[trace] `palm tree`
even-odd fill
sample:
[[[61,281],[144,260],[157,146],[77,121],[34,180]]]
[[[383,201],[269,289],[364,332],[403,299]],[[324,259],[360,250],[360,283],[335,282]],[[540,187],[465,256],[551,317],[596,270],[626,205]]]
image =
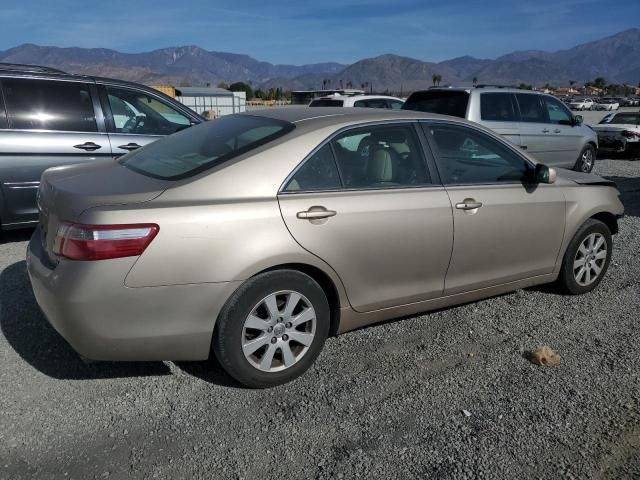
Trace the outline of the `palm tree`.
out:
[[[474,76],[472,80],[473,85],[476,86],[478,82],[478,80],[476,76]]]
[[[438,75],[437,74],[433,74],[432,77],[433,86],[436,86],[437,84],[438,79]]]

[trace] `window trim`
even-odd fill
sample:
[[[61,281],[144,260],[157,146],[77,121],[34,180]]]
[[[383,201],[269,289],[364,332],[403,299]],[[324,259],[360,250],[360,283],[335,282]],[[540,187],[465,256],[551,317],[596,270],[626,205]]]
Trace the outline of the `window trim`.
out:
[[[452,126],[466,129],[483,134],[492,139],[498,141],[501,145],[526,162],[533,171],[535,171],[535,165],[532,161],[516,148],[497,134],[479,129],[467,124],[461,122],[438,120],[426,120],[420,122],[423,131],[426,139],[429,143],[438,171],[442,184],[445,188],[454,187],[500,186],[509,185],[518,185],[522,186],[536,184],[535,182],[526,183],[520,180],[514,181],[493,182],[455,183],[446,183],[443,175],[439,174],[445,170],[444,169],[435,140],[426,127],[433,125],[439,125]]]
[[[436,176],[430,164],[431,151],[426,151],[421,130],[417,124],[419,120],[411,120],[404,119],[400,120],[387,121],[383,120],[366,122],[343,127],[334,132],[319,144],[306,156],[298,164],[289,174],[281,184],[276,195],[292,195],[316,193],[353,192],[366,191],[395,190],[442,187],[439,174],[436,169]],[[425,168],[426,173],[430,176],[431,182],[417,185],[408,185],[377,187],[370,187],[346,188],[344,184],[343,175],[338,163],[333,144],[333,140],[346,131],[373,126],[385,126],[387,125],[406,125],[412,129],[418,140],[418,145],[422,153],[422,158]],[[285,188],[304,164],[320,150],[326,143],[330,144],[332,153],[339,175],[342,187],[339,189],[286,191]]]
[[[6,120],[6,128],[0,128],[0,131],[23,132],[48,133],[56,133],[86,135],[98,135],[106,133],[104,126],[103,116],[101,111],[97,109],[95,83],[87,79],[81,80],[41,78],[42,77],[16,76],[4,77],[0,79],[0,93],[2,96],[1,100],[4,107],[4,111]],[[7,106],[4,85],[5,80],[30,81],[54,82],[70,84],[73,83],[82,85],[87,89],[94,115],[94,119],[96,127],[95,131],[60,130],[56,129],[34,129],[14,128],[10,119]]]
[[[511,92],[480,92],[480,117],[481,121],[486,122],[516,123],[521,121],[521,113],[515,95]],[[482,113],[482,99],[489,95],[505,95],[509,97],[515,118],[514,120],[492,120],[483,118]]]

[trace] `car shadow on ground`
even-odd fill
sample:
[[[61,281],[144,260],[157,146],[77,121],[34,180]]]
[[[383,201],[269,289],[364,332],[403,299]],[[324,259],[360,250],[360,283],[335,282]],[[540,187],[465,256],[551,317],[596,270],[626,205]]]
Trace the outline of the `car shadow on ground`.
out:
[[[625,215],[630,216],[636,216],[640,217],[640,177],[630,177],[606,176],[605,178],[616,183],[616,185],[621,194],[620,198],[625,208]]]
[[[33,295],[26,270],[26,261],[20,261],[5,268],[0,275],[0,328],[7,341],[20,357],[40,372],[57,379],[71,379],[75,380],[90,379],[169,375],[171,371],[167,365],[161,362],[100,362],[86,363],[52,327],[41,312]]]

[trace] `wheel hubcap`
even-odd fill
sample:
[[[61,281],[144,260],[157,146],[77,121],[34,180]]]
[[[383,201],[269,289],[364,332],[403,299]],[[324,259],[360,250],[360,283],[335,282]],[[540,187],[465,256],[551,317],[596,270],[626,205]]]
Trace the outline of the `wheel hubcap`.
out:
[[[582,171],[586,173],[590,172],[593,162],[593,155],[592,150],[588,149],[583,153],[582,158]]]
[[[582,286],[586,286],[590,285],[598,279],[602,272],[607,258],[607,243],[605,237],[599,233],[592,233],[585,238],[580,245],[574,259],[573,268],[574,277],[577,283]]]
[[[244,322],[242,337],[242,347],[245,357],[253,367],[266,372],[275,372],[284,370],[294,365],[305,355],[312,343],[315,335],[316,323],[315,311],[310,301],[300,293],[290,290],[276,292],[269,295],[256,304]]]

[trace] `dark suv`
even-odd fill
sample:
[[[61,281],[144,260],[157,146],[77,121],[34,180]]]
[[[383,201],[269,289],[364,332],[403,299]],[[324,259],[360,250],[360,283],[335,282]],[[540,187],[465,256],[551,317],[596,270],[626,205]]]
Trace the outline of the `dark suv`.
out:
[[[196,113],[160,92],[142,85],[111,79],[72,75],[51,68],[0,63],[0,183],[2,195],[0,199],[0,219],[3,229],[26,227],[37,224],[38,216],[36,194],[42,172],[50,167],[120,156],[162,137],[204,121]]]

